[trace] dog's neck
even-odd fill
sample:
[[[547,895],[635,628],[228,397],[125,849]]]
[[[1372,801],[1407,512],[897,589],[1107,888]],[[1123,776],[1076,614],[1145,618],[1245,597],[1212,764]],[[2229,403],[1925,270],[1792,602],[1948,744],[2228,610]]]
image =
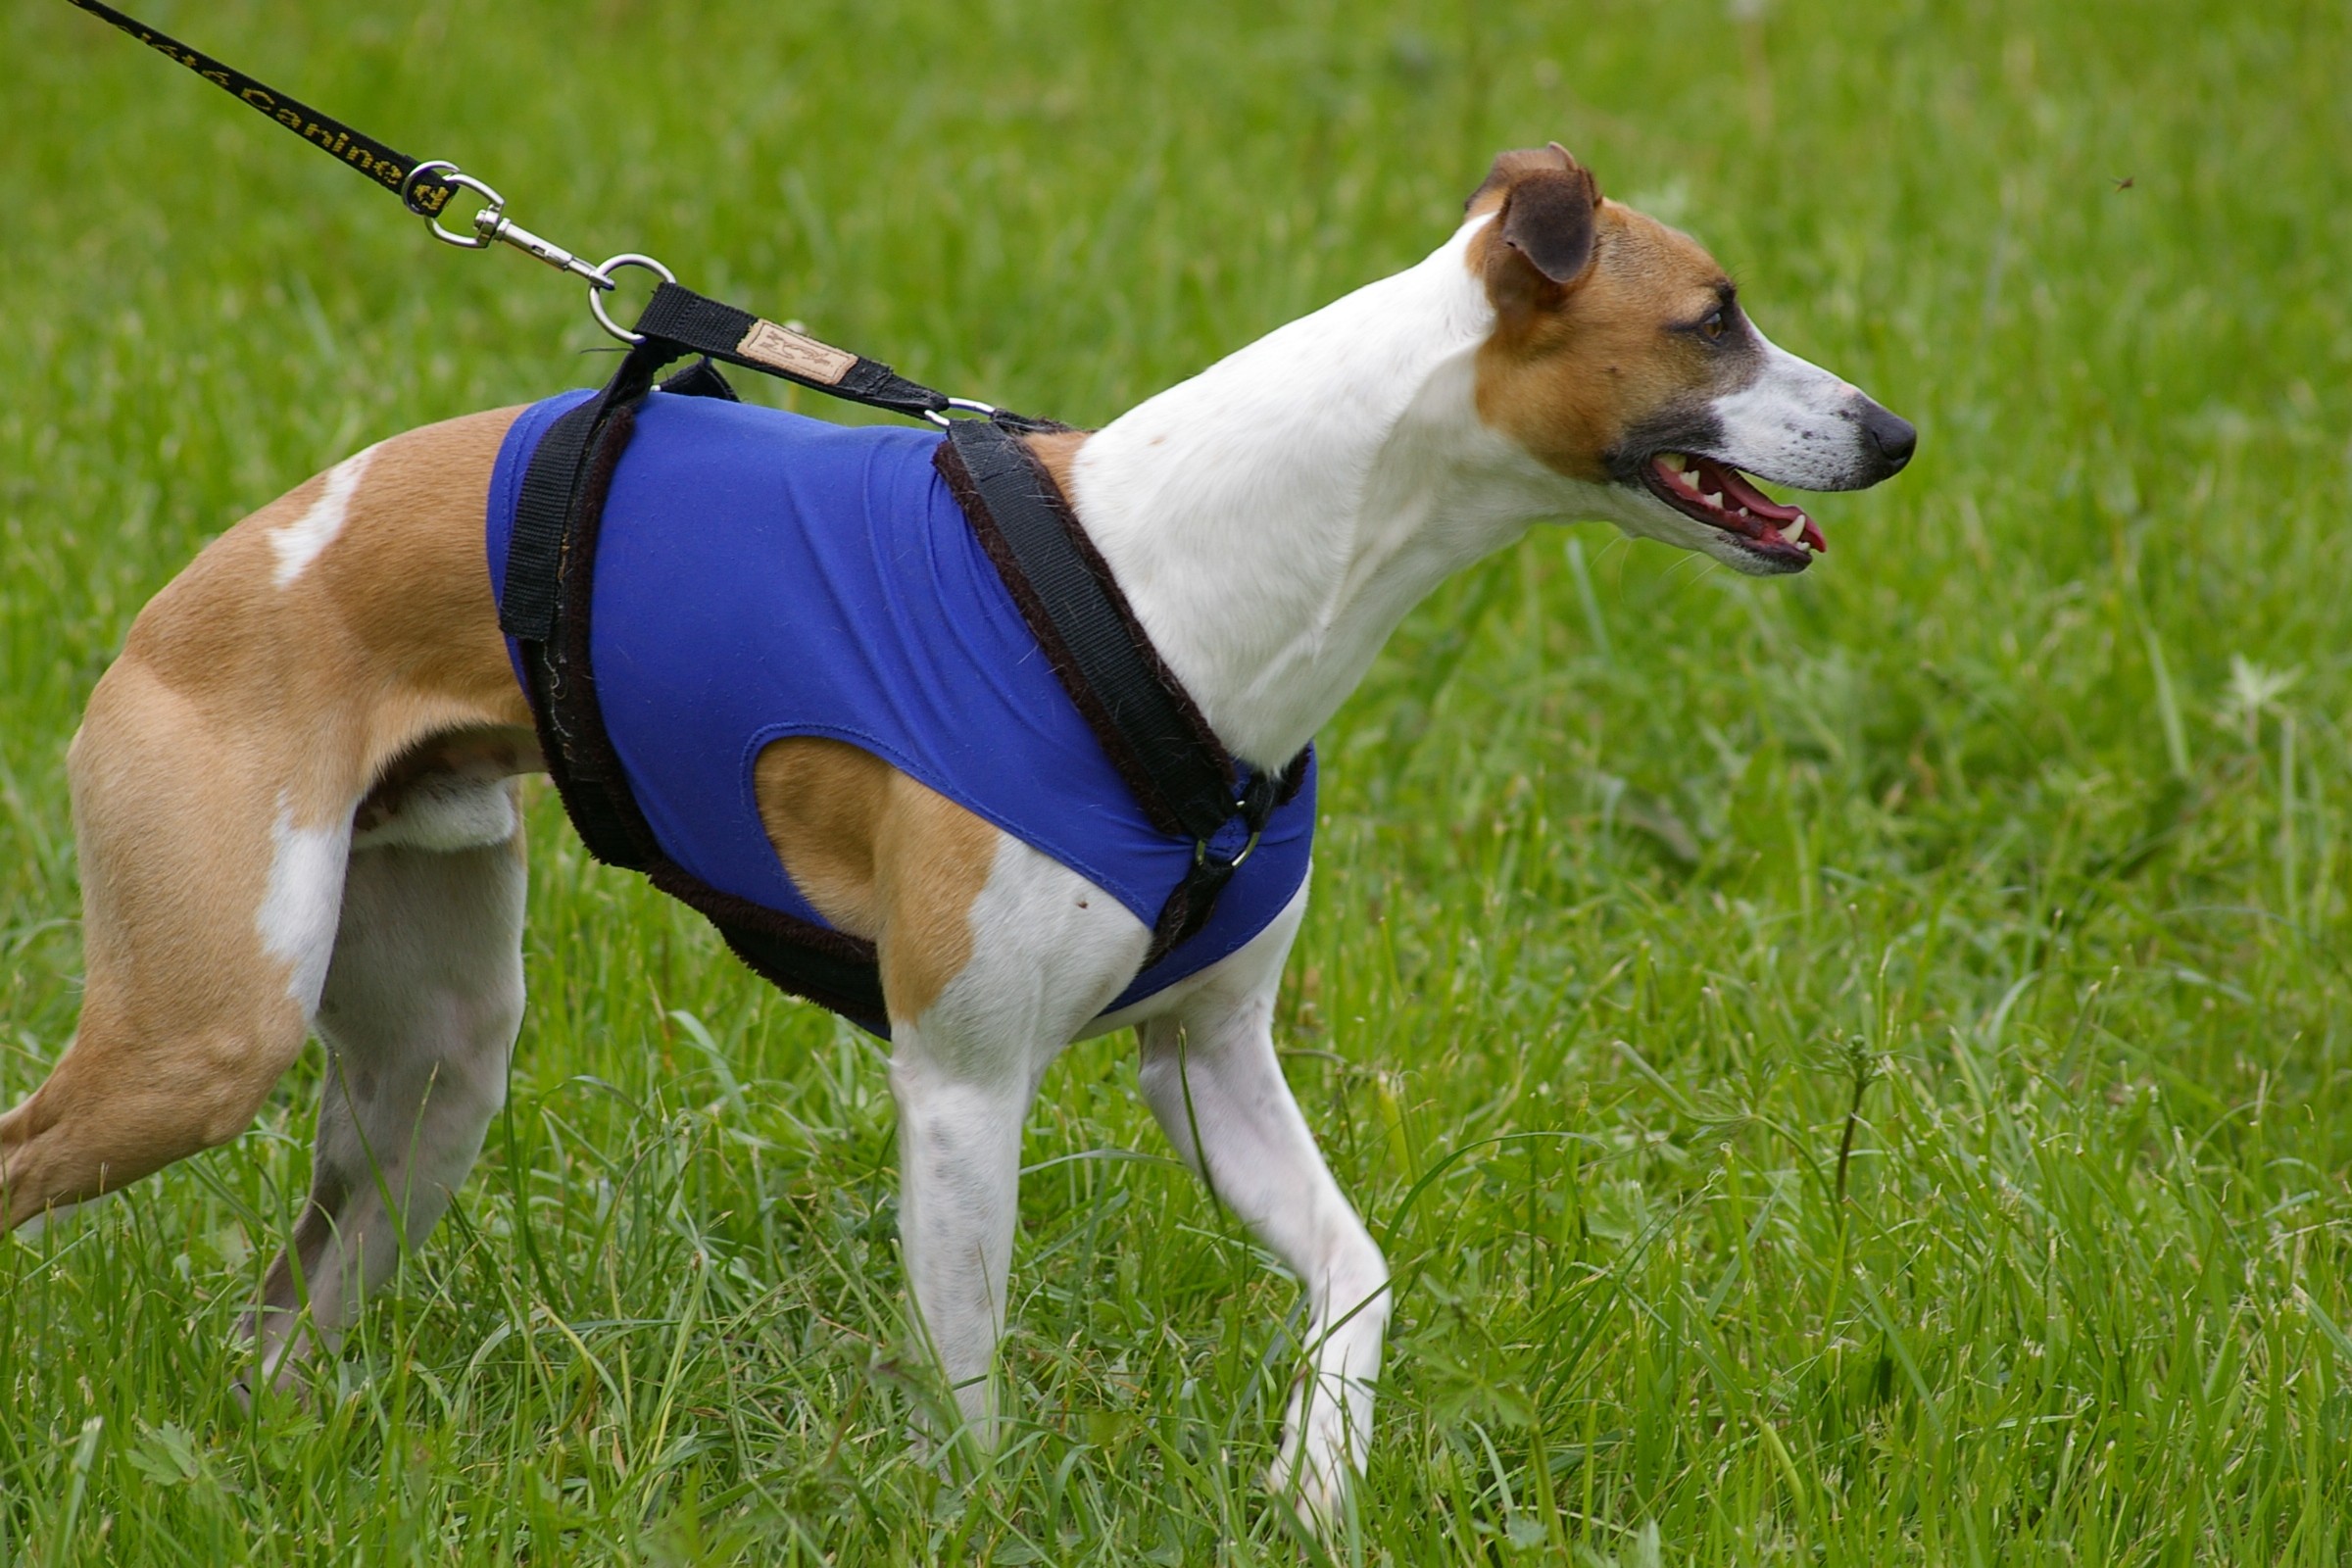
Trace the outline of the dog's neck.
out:
[[[1287,325],[1138,407],[1084,442],[1069,472],[1075,508],[1159,651],[1234,754],[1259,766],[1286,762],[1340,707],[1403,615],[1448,574],[1517,538],[1532,520],[1572,507],[1578,486],[1545,468],[1480,421],[1474,403],[1475,357],[1494,315],[1462,256],[1475,220],[1423,262]]]

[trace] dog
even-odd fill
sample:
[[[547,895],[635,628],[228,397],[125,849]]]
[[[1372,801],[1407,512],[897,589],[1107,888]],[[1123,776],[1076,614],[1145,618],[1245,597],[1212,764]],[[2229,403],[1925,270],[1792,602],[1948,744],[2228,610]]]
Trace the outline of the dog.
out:
[[[223,533],[143,610],[68,753],[85,909],[86,993],[75,1035],[44,1083],[0,1120],[0,1197],[11,1228],[238,1136],[316,1029],[330,1053],[308,1201],[244,1328],[270,1374],[332,1351],[366,1297],[430,1230],[480,1152],[522,1016],[523,851],[515,777],[542,766],[531,712],[499,631],[483,552],[484,498],[513,408],[397,435],[318,475]],[[1276,330],[1102,428],[1028,437],[1165,662],[1234,757],[1277,769],[1340,708],[1400,618],[1444,578],[1550,518],[1598,518],[1759,575],[1803,571],[1827,544],[1804,511],[1767,498],[1746,475],[1811,492],[1866,488],[1905,466],[1914,429],[1845,381],[1772,345],[1699,243],[1612,200],[1559,144],[1499,156],[1451,235],[1423,261]],[[1329,1526],[1368,1450],[1390,1287],[1384,1257],[1327,1169],[1277,1064],[1271,1015],[1306,887],[1237,952],[1137,1003],[1105,1011],[1138,972],[1152,934],[1135,912],[1060,862],[849,743],[794,735],[759,755],[758,813],[786,875],[832,925],[875,943],[893,1041],[889,1079],[900,1110],[903,1256],[918,1324],[968,1426],[985,1444],[996,1430],[990,1368],[1005,1307],[1023,1120],[1048,1065],[1072,1039],[1134,1027],[1144,1095],[1179,1154],[1305,1286],[1311,1319],[1271,1482],[1312,1525]]]

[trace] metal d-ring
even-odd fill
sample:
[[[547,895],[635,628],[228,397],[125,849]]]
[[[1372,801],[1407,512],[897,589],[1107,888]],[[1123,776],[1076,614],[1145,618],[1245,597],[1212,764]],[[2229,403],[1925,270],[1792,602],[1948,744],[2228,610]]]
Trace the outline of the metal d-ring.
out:
[[[604,330],[620,341],[633,345],[643,342],[643,335],[619,326],[606,312],[600,295],[616,287],[611,275],[615,269],[629,267],[643,268],[657,273],[663,281],[675,283],[674,273],[662,264],[650,256],[634,253],[624,253],[603,262],[590,277],[589,300],[591,312]]]
[[[1258,846],[1263,831],[1262,827],[1252,830],[1244,846],[1230,860],[1222,863],[1227,871],[1238,869],[1251,855]],[[1206,838],[1196,840],[1195,866],[1207,864],[1209,853],[1209,844]]]
[[[485,250],[495,241],[505,207],[503,196],[483,182],[462,172],[454,163],[444,160],[430,160],[418,164],[404,177],[398,193],[406,206],[425,220],[435,238],[462,249]],[[417,181],[429,173],[440,173],[442,183],[472,190],[488,204],[473,220],[474,233],[470,235],[454,232],[439,223],[437,215],[416,206],[413,196]]]
[[[946,409],[966,411],[982,416],[992,417],[999,412],[996,407],[978,401],[954,397],[945,399]],[[954,422],[944,410],[925,410],[922,416],[943,428]]]

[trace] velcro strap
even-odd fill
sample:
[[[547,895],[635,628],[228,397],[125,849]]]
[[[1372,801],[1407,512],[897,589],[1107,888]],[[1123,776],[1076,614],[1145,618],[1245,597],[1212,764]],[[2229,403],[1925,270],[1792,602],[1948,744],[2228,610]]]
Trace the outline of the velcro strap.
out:
[[[512,526],[500,611],[501,631],[525,642],[545,642],[551,634],[558,594],[558,565],[574,485],[605,400],[600,397],[587,400],[558,418],[543,436],[526,468]]]
[[[650,335],[627,354],[611,382],[598,394],[552,423],[526,466],[511,533],[499,620],[502,632],[522,642],[546,642],[553,628],[559,592],[558,579],[576,492],[596,431],[613,409],[633,401],[647,390],[656,371],[682,352]]]

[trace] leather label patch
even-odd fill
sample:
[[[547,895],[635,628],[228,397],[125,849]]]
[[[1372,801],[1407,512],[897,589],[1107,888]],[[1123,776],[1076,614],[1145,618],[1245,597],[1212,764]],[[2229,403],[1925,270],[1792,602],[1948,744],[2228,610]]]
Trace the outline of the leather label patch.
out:
[[[857,357],[764,319],[757,319],[735,348],[737,355],[827,386],[837,384],[857,363]]]

